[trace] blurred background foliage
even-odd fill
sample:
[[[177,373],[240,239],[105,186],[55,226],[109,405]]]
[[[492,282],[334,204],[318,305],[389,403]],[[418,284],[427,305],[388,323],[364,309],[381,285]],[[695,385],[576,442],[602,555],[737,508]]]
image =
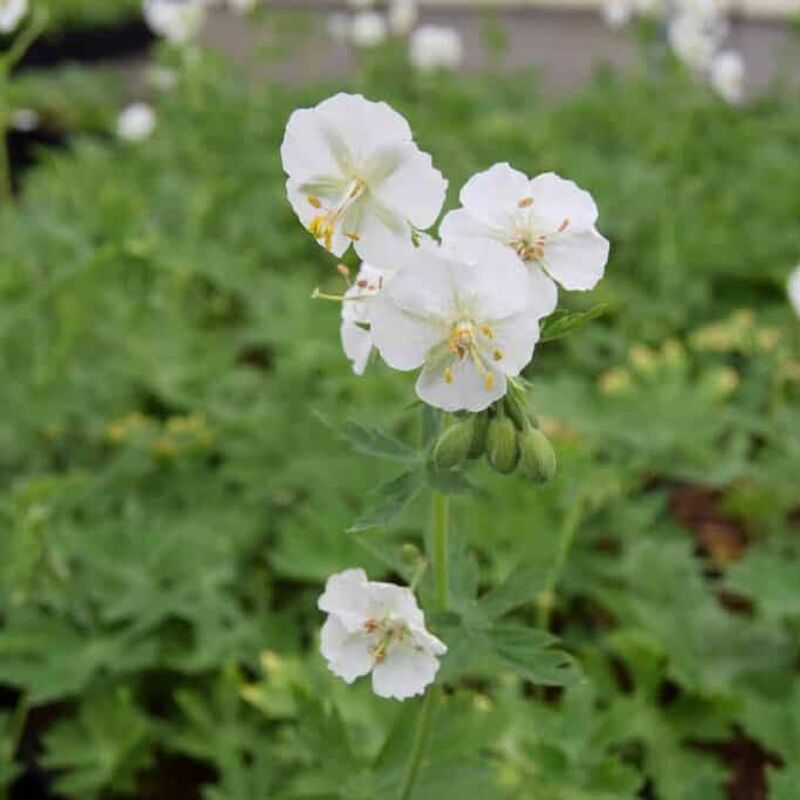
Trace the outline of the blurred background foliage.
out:
[[[796,800],[800,791],[800,539],[800,324],[786,301],[785,278],[800,256],[800,100],[796,89],[779,85],[745,109],[728,107],[674,65],[624,78],[602,71],[585,90],[549,103],[540,98],[535,75],[415,76],[396,47],[369,54],[348,84],[258,85],[211,52],[179,69],[178,85],[159,98],[157,131],[146,143],[125,143],[108,136],[122,92],[116,79],[69,68],[57,77],[24,74],[13,91],[51,109],[68,135],[67,149],[40,151],[15,205],[0,208],[0,507],[0,685],[0,786],[15,797],[200,797],[218,800],[385,797],[402,773],[416,706],[375,701],[367,686],[346,687],[326,672],[316,649],[316,598],[326,575],[353,564],[390,578],[382,553],[404,542],[421,543],[428,512],[418,503],[386,531],[343,533],[370,504],[370,491],[392,471],[349,450],[317,417],[386,425],[411,442],[417,434],[409,377],[375,365],[362,380],[351,375],[338,341],[338,308],[309,299],[315,285],[336,286],[335,264],[298,225],[285,199],[278,149],[288,114],[344,88],[388,101],[409,118],[420,145],[450,179],[449,208],[469,175],[502,159],[531,174],[554,169],[592,190],[601,210],[600,228],[613,242],[608,275],[593,296],[567,295],[569,308],[607,302],[609,313],[568,338],[541,346],[529,371],[536,410],[559,452],[560,476],[544,490],[477,469],[479,492],[456,500],[455,533],[479,553],[469,585],[481,591],[513,577],[515,616],[552,625],[581,664],[584,679],[566,691],[544,691],[503,670],[452,683],[417,796],[579,800],[756,800]],[[109,13],[111,7],[78,1],[57,3],[62,19]]]

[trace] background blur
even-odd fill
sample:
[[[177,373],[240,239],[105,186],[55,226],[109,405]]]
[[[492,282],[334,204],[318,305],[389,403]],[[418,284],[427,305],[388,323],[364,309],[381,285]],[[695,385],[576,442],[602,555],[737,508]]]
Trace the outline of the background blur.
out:
[[[245,13],[220,3],[210,11],[198,41],[175,46],[147,27],[138,0],[33,0],[26,19],[2,40],[6,54],[46,5],[48,21],[0,90],[14,192],[0,207],[0,794],[15,800],[111,798],[241,800],[383,797],[404,763],[404,742],[416,705],[378,701],[364,684],[347,688],[327,672],[317,651],[316,599],[328,574],[360,564],[375,578],[401,579],[400,546],[421,541],[428,510],[419,502],[346,534],[381,499],[374,491],[394,470],[356,453],[319,418],[384,425],[413,441],[412,378],[374,363],[363,378],[353,376],[339,344],[339,308],[309,299],[314,286],[337,287],[334,264],[297,222],[286,202],[278,149],[289,113],[345,89],[388,101],[409,119],[419,144],[450,180],[449,209],[468,176],[503,160],[530,174],[554,170],[592,191],[612,253],[606,277],[591,295],[563,293],[572,311],[606,303],[606,314],[564,339],[541,344],[529,371],[535,407],[560,456],[558,479],[541,489],[475,468],[481,491],[455,500],[455,535],[478,553],[473,572],[456,580],[455,592],[482,591],[526,569],[513,615],[559,634],[582,668],[584,680],[562,692],[502,666],[452,682],[417,800],[453,797],[554,800],[796,800],[800,795],[800,324],[786,285],[800,258],[800,6],[786,0],[753,0],[721,9],[712,56],[734,52],[740,61],[697,63],[698,43],[671,35],[667,18],[640,4],[430,2],[403,27],[391,22],[388,3],[261,2]]]

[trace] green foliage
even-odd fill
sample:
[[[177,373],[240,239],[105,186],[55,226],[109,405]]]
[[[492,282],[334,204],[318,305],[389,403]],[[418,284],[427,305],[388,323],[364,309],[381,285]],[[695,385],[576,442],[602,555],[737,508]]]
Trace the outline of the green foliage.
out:
[[[613,247],[608,274],[589,302],[564,292],[567,311],[549,323],[526,378],[539,425],[557,450],[559,473],[545,488],[494,473],[484,462],[438,472],[427,457],[442,428],[439,415],[408,407],[412,378],[374,365],[363,379],[353,378],[338,342],[338,309],[309,299],[313,286],[336,283],[335,265],[299,227],[286,203],[278,150],[287,114],[343,87],[252,87],[232,68],[206,55],[159,105],[155,137],[134,147],[96,136],[116,112],[87,84],[74,92],[88,110],[79,115],[33,81],[26,87],[76,130],[69,152],[48,155],[27,177],[18,204],[0,209],[0,517],[0,679],[35,713],[36,759],[66,797],[143,796],[173,760],[190,759],[208,800],[393,797],[402,781],[418,703],[382,703],[362,684],[347,688],[326,672],[317,651],[315,599],[326,576],[351,564],[388,579],[418,577],[423,606],[431,598],[431,576],[402,555],[423,540],[429,487],[452,494],[452,612],[431,622],[451,650],[441,663],[446,695],[414,800],[465,797],[595,800],[723,798],[730,770],[712,747],[741,730],[776,757],[767,771],[772,800],[796,796],[798,627],[797,466],[800,449],[800,337],[782,285],[800,253],[796,153],[800,138],[796,91],[779,89],[745,109],[728,109],[679,72],[623,79],[601,74],[584,92],[548,107],[534,95],[531,76],[426,79],[378,52],[350,86],[398,107],[451,181],[450,205],[468,175],[501,159],[531,173],[554,169],[592,189]],[[12,707],[0,717],[0,785],[9,785],[22,763]],[[714,505],[680,515],[676,499],[686,481],[713,489]],[[723,559],[712,545],[721,532],[740,536],[739,550]],[[551,620],[558,637],[532,624]]]

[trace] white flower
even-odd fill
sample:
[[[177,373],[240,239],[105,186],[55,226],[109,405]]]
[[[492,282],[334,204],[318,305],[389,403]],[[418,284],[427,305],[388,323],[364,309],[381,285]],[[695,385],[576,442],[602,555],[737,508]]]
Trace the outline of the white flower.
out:
[[[695,72],[702,74],[707,73],[710,69],[715,55],[719,49],[727,34],[727,23],[723,17],[704,7],[678,14],[670,20],[667,31],[670,44],[677,57]]]
[[[360,95],[338,94],[313,108],[296,110],[289,120],[281,149],[284,170],[288,173],[287,190],[290,203],[301,221],[330,252],[340,257],[352,243],[363,260],[379,264],[399,246],[406,246],[410,240],[412,228],[429,228],[440,214],[448,183],[432,165],[431,157],[417,148],[406,120],[386,104],[369,101]]]
[[[341,43],[347,42],[350,38],[351,26],[351,21],[349,15],[339,12],[332,12],[326,18],[326,22],[325,27],[327,35],[331,37],[334,41]]]
[[[27,12],[28,8],[28,0],[0,0],[0,33],[7,34],[11,33],[16,29]]]
[[[39,127],[41,120],[39,113],[36,110],[27,108],[13,110],[11,117],[11,125],[13,129],[23,132],[29,132],[34,130]]]
[[[603,7],[603,16],[606,23],[611,28],[616,30],[625,27],[631,20],[633,16],[634,10],[632,3],[628,0],[606,0]]]
[[[154,65],[149,67],[146,73],[146,78],[149,84],[158,91],[165,92],[171,91],[178,85],[179,79],[178,73],[173,69],[169,67],[161,65]]]
[[[124,140],[135,142],[142,141],[151,136],[156,126],[156,115],[151,106],[143,102],[138,102],[130,105],[121,112],[117,121],[117,135]]]
[[[720,53],[715,57],[711,65],[710,78],[712,86],[723,99],[734,105],[739,104],[744,100],[745,84],[745,66],[743,58],[738,52],[728,50]]]
[[[371,312],[371,330],[373,342],[388,365],[403,372],[423,366],[416,385],[417,394],[425,403],[448,411],[481,411],[506,394],[508,377],[518,375],[531,359],[539,334],[539,319],[552,309],[549,300],[533,292],[526,270],[511,249],[487,239],[437,248],[421,247],[404,257],[396,275],[374,300]]]
[[[202,27],[206,17],[207,5],[203,0],[144,0],[143,11],[146,22],[154,33],[174,43],[183,43],[196,37]]]
[[[363,262],[355,281],[345,294],[345,300],[342,305],[342,321],[340,330],[342,345],[346,355],[352,363],[354,373],[362,376],[373,348],[372,334],[370,329],[373,300],[384,287],[393,274],[392,270],[380,269]]]
[[[800,316],[800,266],[798,266],[791,275],[788,282],[788,293],[789,299],[797,315]]]
[[[238,13],[245,14],[251,12],[256,7],[258,0],[228,0],[229,7],[234,11]]]
[[[463,43],[459,32],[453,28],[433,25],[420,26],[412,35],[409,46],[409,58],[413,67],[423,72],[429,72],[441,69],[456,71],[463,62],[464,52]]]
[[[424,617],[411,590],[397,585],[369,581],[363,569],[350,569],[328,578],[324,594],[319,598],[318,607],[329,615],[321,631],[321,652],[332,672],[349,684],[372,672],[373,691],[379,696],[401,700],[423,693],[434,680],[439,667],[438,657],[448,652],[446,646],[426,630]]]
[[[416,0],[392,0],[390,5],[388,14],[389,22],[389,27],[394,34],[403,36],[409,34],[415,26],[418,18],[418,10]]]
[[[385,41],[388,33],[387,22],[381,14],[371,11],[365,11],[355,15],[352,21],[351,34],[352,43],[357,47],[367,49],[377,47]]]
[[[444,218],[440,230],[444,242],[477,242],[489,240],[499,242],[515,253],[527,268],[534,289],[541,296],[547,314],[554,310],[557,300],[557,291],[552,279],[568,290],[591,290],[603,276],[609,253],[609,243],[596,229],[598,209],[591,195],[572,182],[549,172],[532,179],[502,162],[471,178],[459,193],[463,208],[451,212]]]

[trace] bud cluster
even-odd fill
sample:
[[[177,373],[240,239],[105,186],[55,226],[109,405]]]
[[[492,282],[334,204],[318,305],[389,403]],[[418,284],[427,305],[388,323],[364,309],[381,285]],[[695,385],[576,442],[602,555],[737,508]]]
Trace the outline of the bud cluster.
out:
[[[509,474],[516,471],[528,480],[540,485],[549,481],[555,476],[557,466],[555,452],[549,440],[539,428],[536,419],[519,393],[513,391],[485,411],[475,414],[456,415],[454,422],[444,430],[435,444],[432,453],[433,465],[440,470],[451,470],[461,466],[470,460],[475,460],[485,455],[490,466],[501,474]]]

